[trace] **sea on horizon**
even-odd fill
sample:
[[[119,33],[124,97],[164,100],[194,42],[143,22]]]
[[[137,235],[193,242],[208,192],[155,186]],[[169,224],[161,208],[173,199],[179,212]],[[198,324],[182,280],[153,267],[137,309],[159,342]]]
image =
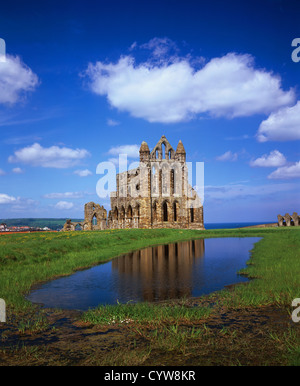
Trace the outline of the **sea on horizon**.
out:
[[[232,223],[205,223],[204,225],[205,229],[226,229],[239,228],[243,227],[259,225],[271,223],[272,222],[236,222]]]

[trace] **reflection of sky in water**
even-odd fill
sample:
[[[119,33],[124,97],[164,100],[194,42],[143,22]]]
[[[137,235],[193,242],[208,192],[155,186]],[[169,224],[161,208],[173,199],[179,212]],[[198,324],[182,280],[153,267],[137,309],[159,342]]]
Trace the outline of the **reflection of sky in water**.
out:
[[[245,267],[245,263],[249,258],[249,252],[258,238],[216,238],[183,242],[147,248],[120,257],[99,265],[47,283],[29,294],[28,299],[33,302],[41,303],[48,307],[85,310],[100,304],[113,304],[118,301],[122,303],[130,301],[154,301],[187,296],[198,296],[222,289],[226,285],[248,280],[246,278],[237,274],[238,270]]]

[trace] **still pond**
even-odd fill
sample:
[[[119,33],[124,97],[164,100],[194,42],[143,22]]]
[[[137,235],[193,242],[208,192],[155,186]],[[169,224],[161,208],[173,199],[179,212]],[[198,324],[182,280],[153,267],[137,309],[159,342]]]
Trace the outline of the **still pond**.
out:
[[[95,307],[100,304],[110,304],[146,301],[153,302],[162,300],[186,297],[196,297],[222,289],[227,285],[248,281],[246,277],[236,274],[241,269],[246,267],[246,262],[250,257],[250,252],[255,242],[259,241],[260,237],[247,237],[243,238],[221,238],[199,239],[150,247],[126,254],[107,262],[46,283],[31,292],[26,298],[34,303],[39,303],[51,308],[86,310]]]

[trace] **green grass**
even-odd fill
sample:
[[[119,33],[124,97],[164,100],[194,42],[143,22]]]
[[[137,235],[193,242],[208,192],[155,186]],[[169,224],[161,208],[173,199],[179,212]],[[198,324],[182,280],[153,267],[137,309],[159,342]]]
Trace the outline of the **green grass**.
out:
[[[274,233],[266,235],[262,240],[254,244],[251,257],[247,263],[247,267],[239,272],[245,274],[250,278],[254,279],[245,285],[236,287],[233,294],[222,290],[223,301],[232,306],[238,307],[245,306],[257,306],[269,304],[276,304],[290,307],[293,299],[300,297],[300,228],[292,228],[290,229],[285,229],[279,234]]]
[[[181,305],[171,304],[167,306],[158,304],[149,303],[145,302],[146,303],[109,305],[100,306],[95,309],[85,312],[82,320],[94,324],[103,324],[107,325],[124,324],[134,322],[151,325],[160,325],[163,323],[175,323],[179,321],[185,322],[191,322],[196,321],[209,315],[210,311],[209,307],[193,308],[185,307],[184,303]]]

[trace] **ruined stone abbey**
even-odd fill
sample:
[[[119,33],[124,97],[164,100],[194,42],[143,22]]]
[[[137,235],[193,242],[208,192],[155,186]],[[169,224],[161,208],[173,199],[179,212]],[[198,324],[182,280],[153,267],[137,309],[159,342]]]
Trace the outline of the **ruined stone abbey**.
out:
[[[74,223],[68,219],[63,230],[74,230],[77,224],[84,230],[118,229],[125,228],[169,228],[204,229],[203,216],[203,206],[197,193],[188,182],[188,170],[186,162],[186,153],[183,145],[180,140],[175,151],[163,135],[151,152],[146,142],[142,142],[139,152],[140,156],[139,167],[116,175],[116,191],[111,193],[110,199],[111,203],[111,209],[108,214],[104,207],[92,202],[85,204],[84,212],[85,218],[82,223]]]

